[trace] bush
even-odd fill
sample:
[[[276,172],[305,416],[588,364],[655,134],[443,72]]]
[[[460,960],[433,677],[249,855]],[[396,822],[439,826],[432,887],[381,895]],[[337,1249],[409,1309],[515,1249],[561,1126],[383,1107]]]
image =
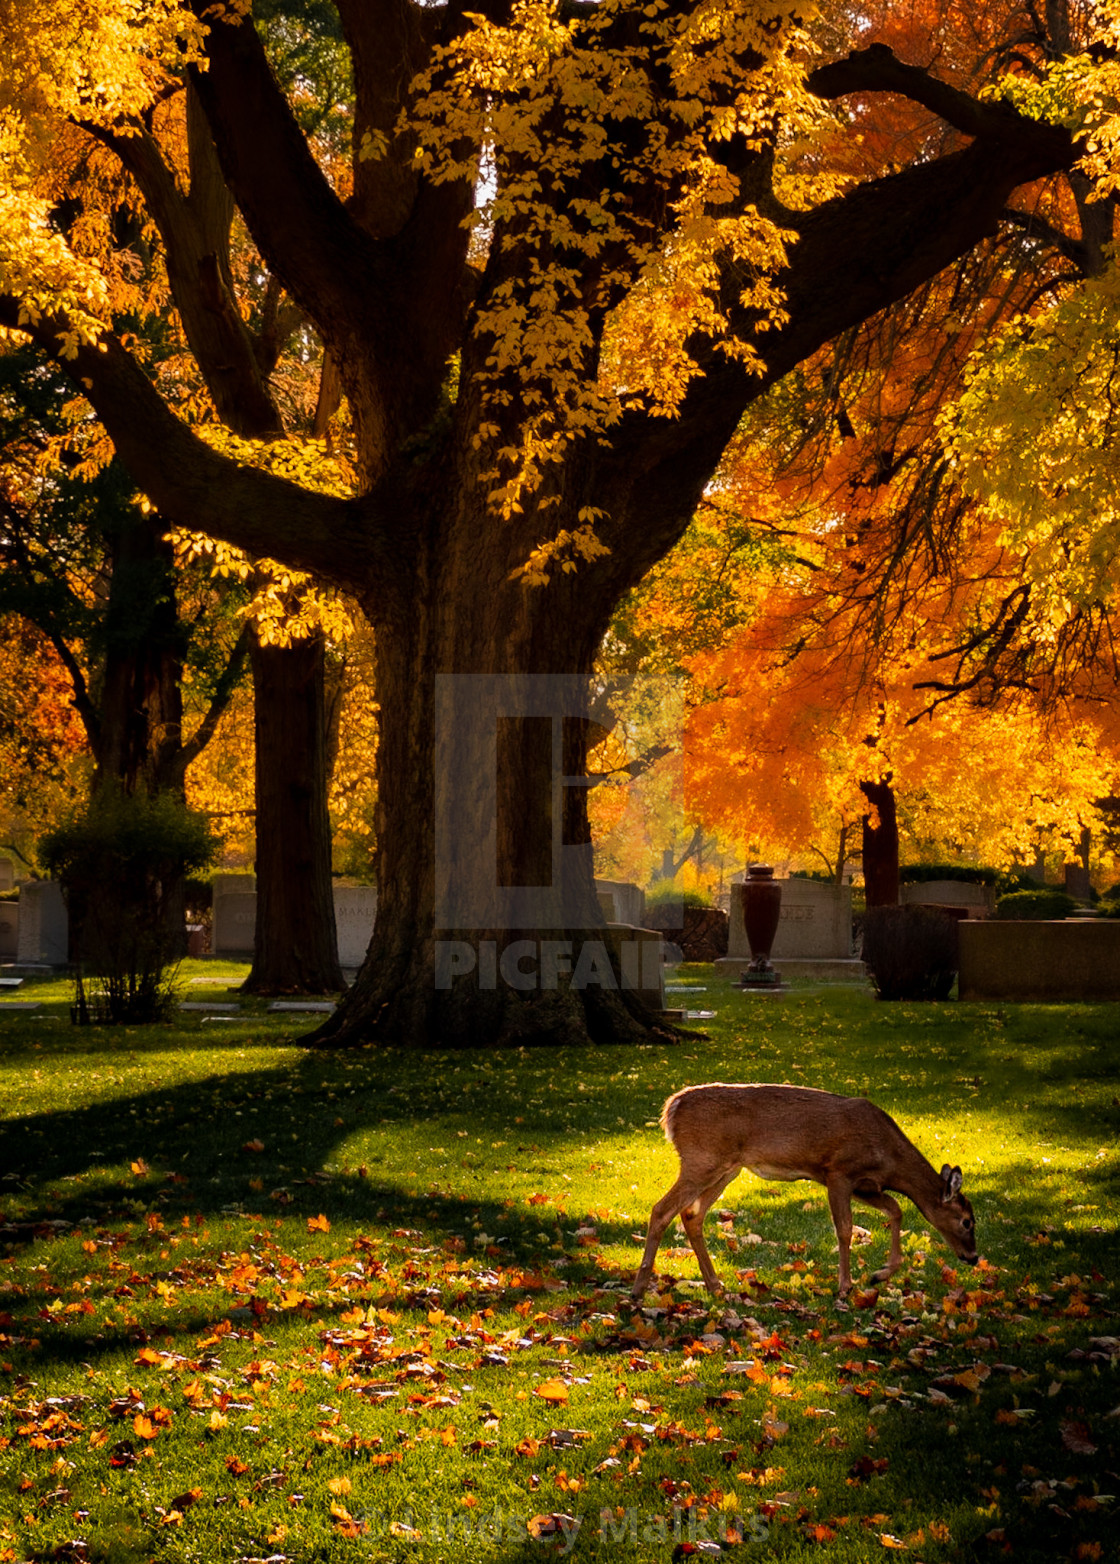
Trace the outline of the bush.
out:
[[[675,888],[672,882],[659,882],[655,887],[646,892],[646,905],[652,907],[665,903],[674,903],[687,907],[709,907],[713,904],[710,899],[701,893],[692,889],[683,890]]]
[[[998,898],[995,917],[1007,920],[1053,920],[1062,919],[1079,908],[1076,900],[1064,892],[1053,889],[1039,889],[1013,892]]]
[[[74,1019],[81,1022],[144,1023],[166,1018],[174,1002],[174,976],[184,948],[183,887],[185,876],[212,863],[220,846],[204,816],[188,809],[182,799],[168,793],[128,795],[114,785],[102,785],[83,811],[47,836],[41,845],[49,870],[60,882],[70,915],[71,948],[76,974]],[[88,977],[93,979],[92,994],[85,988]]]
[[[958,969],[958,920],[946,913],[924,905],[874,907],[867,910],[863,924],[863,960],[867,966],[878,997],[883,1000],[943,1000],[949,997]]]
[[[993,886],[999,882],[1001,875],[997,869],[974,865],[950,863],[946,864],[918,864],[901,866],[899,870],[899,880],[901,884],[918,884],[944,880]]]

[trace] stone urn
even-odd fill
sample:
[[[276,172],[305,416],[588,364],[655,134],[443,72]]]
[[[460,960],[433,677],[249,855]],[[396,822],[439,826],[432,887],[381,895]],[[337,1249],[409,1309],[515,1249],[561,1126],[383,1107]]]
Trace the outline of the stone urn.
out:
[[[772,971],[769,958],[778,927],[782,895],[781,886],[774,878],[774,869],[771,865],[756,864],[749,866],[747,879],[743,886],[742,899],[745,932],[753,959],[748,970],[752,972],[767,972]]]

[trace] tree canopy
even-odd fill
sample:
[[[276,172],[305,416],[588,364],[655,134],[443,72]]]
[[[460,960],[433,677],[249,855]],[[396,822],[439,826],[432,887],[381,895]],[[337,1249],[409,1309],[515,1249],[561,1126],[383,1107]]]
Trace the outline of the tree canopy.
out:
[[[642,1008],[619,990],[487,989],[480,971],[444,991],[432,980],[439,937],[507,938],[477,885],[539,886],[545,811],[524,807],[518,827],[502,832],[476,779],[492,762],[492,746],[442,753],[436,683],[441,678],[587,675],[619,600],[682,535],[745,410],[798,365],[914,292],[996,232],[1016,190],[1077,165],[1079,120],[1003,83],[1013,54],[1038,63],[1039,80],[1072,49],[1021,43],[1022,17],[998,13],[999,49],[950,8],[936,14],[907,62],[887,20],[833,6],[812,12],[767,0],[494,0],[478,5],[338,0],[335,13],[352,75],[348,157],[338,143],[338,115],[304,123],[299,76],[284,77],[268,12],[247,5],[111,0],[95,16],[55,1],[11,6],[0,25],[10,68],[0,104],[6,194],[0,216],[0,321],[57,361],[89,400],[133,477],[166,519],[342,586],[360,601],[377,638],[379,916],[370,957],[354,995],[326,1030],[342,1040],[469,1041],[645,1035]],[[267,311],[291,304],[342,387],[354,488],[346,495],[201,436],[120,324],[122,299],[136,299],[105,207],[75,175],[92,167],[145,228],[218,418],[243,439],[275,441],[284,419],[268,388]],[[577,905],[531,921],[576,936],[596,923],[583,789],[565,787],[557,838],[572,848]],[[544,798],[547,766],[525,730],[507,754],[497,800]],[[460,927],[437,926],[436,893],[446,882],[466,888]],[[582,773],[588,727],[563,721],[566,777]],[[250,241],[244,276],[229,267],[224,235],[236,220]],[[925,133],[892,134],[899,102],[920,108]],[[450,784],[455,830],[439,836],[436,813]],[[480,866],[469,844],[496,839],[497,863]],[[1097,68],[1085,37],[1080,80]]]

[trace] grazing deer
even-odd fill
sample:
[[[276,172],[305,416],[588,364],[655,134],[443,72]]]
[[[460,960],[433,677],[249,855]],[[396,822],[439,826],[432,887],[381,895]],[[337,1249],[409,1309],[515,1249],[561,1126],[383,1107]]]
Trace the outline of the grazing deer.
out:
[[[660,1123],[681,1161],[678,1179],[652,1210],[643,1258],[632,1287],[632,1298],[639,1299],[648,1287],[659,1243],[673,1218],[679,1214],[709,1292],[718,1293],[721,1287],[703,1239],[702,1226],[707,1210],[743,1168],[766,1180],[810,1179],[825,1185],[839,1247],[839,1299],[850,1291],[851,1201],[853,1197],[887,1213],[891,1239],[889,1261],[873,1278],[883,1281],[901,1266],[901,1207],[886,1191],[905,1193],[945,1239],[958,1257],[969,1264],[977,1263],[973,1211],[962,1191],[962,1169],[945,1164],[939,1175],[887,1114],[869,1101],[791,1085],[713,1083],[685,1088],[666,1100]]]

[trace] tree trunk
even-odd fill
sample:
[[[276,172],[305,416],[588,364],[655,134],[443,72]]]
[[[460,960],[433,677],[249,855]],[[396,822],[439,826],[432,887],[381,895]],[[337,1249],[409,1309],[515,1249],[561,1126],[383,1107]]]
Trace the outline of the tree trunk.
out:
[[[445,531],[394,608],[383,600],[366,604],[376,629],[379,732],[376,836],[377,920],[368,957],[346,1001],[311,1040],[321,1043],[448,1047],[649,1040],[671,1036],[639,997],[658,950],[631,940],[621,952],[613,946],[596,899],[585,777],[590,723],[590,671],[610,610],[571,575],[541,590],[511,579],[508,536],[481,547],[482,529],[468,523]]]
[[[282,647],[261,644],[254,636],[250,651],[255,701],[257,901],[254,960],[242,991],[261,994],[324,994],[346,987],[338,959],[331,873],[331,836],[327,805],[327,722],[324,699],[325,643],[321,634]]]
[[[863,815],[863,867],[867,906],[897,905],[899,900],[899,844],[896,805],[890,778],[882,780],[860,782],[860,789],[875,812]]]

